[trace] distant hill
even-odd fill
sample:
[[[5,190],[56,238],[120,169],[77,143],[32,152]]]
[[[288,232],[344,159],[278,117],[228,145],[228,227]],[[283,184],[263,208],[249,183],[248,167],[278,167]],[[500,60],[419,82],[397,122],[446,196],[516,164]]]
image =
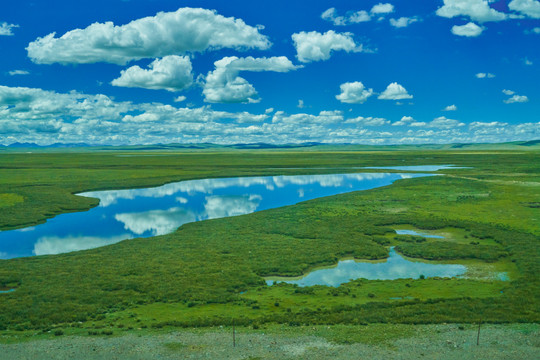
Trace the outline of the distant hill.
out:
[[[6,147],[15,148],[29,148],[38,147],[40,146],[34,143],[21,143],[17,142],[12,144],[11,144]]]
[[[22,143],[18,142],[5,146],[0,145],[0,149],[18,151],[22,149],[41,151],[161,151],[205,151],[263,150],[281,150],[294,149],[298,151],[395,151],[405,150],[407,151],[422,150],[446,150],[450,151],[477,150],[524,150],[528,151],[540,150],[540,140],[532,140],[528,141],[521,141],[502,143],[471,143],[437,144],[399,145],[368,145],[346,144],[332,144],[312,142],[289,144],[247,143],[224,145],[208,143],[190,144],[163,144],[141,145],[97,146],[84,143],[56,143],[48,145],[40,145],[33,143]]]
[[[519,145],[523,146],[531,146],[540,145],[540,140],[534,140],[530,141],[524,142]]]
[[[90,147],[93,146],[85,143],[56,143],[42,146],[35,143],[21,143],[17,142],[9,145],[6,147],[13,148],[71,148],[86,147]],[[5,147],[7,146],[2,146]]]

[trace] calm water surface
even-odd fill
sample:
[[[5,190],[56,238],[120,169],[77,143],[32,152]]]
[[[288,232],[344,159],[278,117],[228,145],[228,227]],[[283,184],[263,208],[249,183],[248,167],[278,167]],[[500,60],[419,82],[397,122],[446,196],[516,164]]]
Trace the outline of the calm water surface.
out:
[[[306,200],[359,190],[364,190],[388,185],[399,179],[434,175],[427,174],[365,173],[349,174],[255,177],[227,178],[195,180],[173,183],[153,188],[126,190],[86,192],[78,195],[99,198],[101,205],[85,212],[63,214],[49,220],[45,223],[34,227],[0,232],[0,258],[4,259],[27,256],[62,253],[104,246],[135,237],[148,237],[170,233],[185,223],[209,219],[240,215],[262,210],[290,205]]]
[[[398,235],[410,235],[419,236],[427,238],[439,238],[441,239],[445,237],[438,235],[432,235],[425,233],[418,232],[413,230],[395,230]]]
[[[450,169],[466,169],[471,167],[461,167],[453,165],[420,165],[416,166],[391,166],[369,167],[362,167],[365,169],[384,169],[388,170],[407,171],[434,171]]]
[[[278,282],[284,282],[301,286],[323,285],[336,287],[351,280],[362,278],[370,280],[391,280],[405,278],[419,278],[421,274],[427,277],[453,277],[461,275],[465,273],[467,269],[464,265],[444,264],[439,264],[411,261],[404,258],[391,247],[388,260],[381,262],[363,262],[352,260],[345,260],[339,261],[336,267],[324,269],[316,270],[300,278],[283,278],[273,277],[266,280],[268,285]]]

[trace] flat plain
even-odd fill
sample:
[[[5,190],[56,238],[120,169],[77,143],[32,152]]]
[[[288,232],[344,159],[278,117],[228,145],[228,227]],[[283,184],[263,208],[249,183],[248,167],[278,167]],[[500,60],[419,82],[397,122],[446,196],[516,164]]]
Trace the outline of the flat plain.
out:
[[[150,238],[127,240],[110,246],[77,252],[0,261],[0,290],[17,289],[0,295],[0,340],[7,350],[35,340],[58,343],[69,338],[105,339],[144,336],[166,337],[177,331],[193,336],[192,332],[227,334],[233,325],[254,339],[263,333],[289,340],[297,333],[306,336],[321,336],[327,346],[370,345],[370,351],[395,351],[396,341],[407,336],[417,339],[428,325],[472,333],[478,323],[509,338],[523,334],[537,334],[540,317],[540,249],[540,160],[538,148],[517,146],[504,148],[450,150],[422,149],[368,151],[348,147],[263,150],[152,150],[115,150],[17,153],[0,152],[0,228],[6,230],[32,226],[61,213],[87,210],[98,205],[98,200],[72,195],[83,191],[148,187],[180,180],[240,176],[281,175],[363,172],[359,167],[452,164],[462,168],[439,170],[440,176],[400,180],[389,186],[316,199],[289,206],[240,216],[185,224],[171,234]],[[318,267],[335,265],[339,259],[385,260],[390,246],[410,259],[465,264],[469,270],[464,278],[445,279],[355,280],[336,288],[317,286],[302,288],[290,284],[266,285],[264,276],[300,276]],[[443,239],[395,235],[397,227],[445,235]],[[197,345],[193,342],[163,346],[182,351]],[[508,282],[495,277],[497,273],[508,273]],[[436,336],[439,346],[448,346]]]

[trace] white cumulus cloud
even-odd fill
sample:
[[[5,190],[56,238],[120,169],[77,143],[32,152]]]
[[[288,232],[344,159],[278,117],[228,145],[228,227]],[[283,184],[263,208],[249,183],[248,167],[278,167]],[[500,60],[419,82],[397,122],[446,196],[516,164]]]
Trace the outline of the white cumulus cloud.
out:
[[[409,25],[418,21],[418,19],[414,17],[401,17],[397,19],[393,19],[393,18],[389,20],[391,25],[394,27],[399,28],[401,28],[409,26]]]
[[[335,26],[342,26],[357,23],[371,21],[371,16],[367,11],[363,10],[358,11],[354,12],[350,12],[343,16],[339,16],[335,8],[329,8],[321,14],[321,18],[328,21],[332,22]]]
[[[362,45],[357,45],[354,40],[352,33],[337,33],[332,30],[330,30],[323,34],[315,31],[295,33],[292,37],[297,53],[298,60],[305,63],[309,62],[325,60],[329,59],[332,51],[361,52],[363,49]]]
[[[336,99],[340,100],[342,103],[346,103],[359,104],[364,103],[369,97],[373,95],[373,89],[366,89],[362,82],[355,81],[357,82],[350,82],[344,83],[340,85],[341,93],[338,95],[336,95]]]
[[[135,20],[125,25],[116,26],[111,22],[95,23],[84,29],[74,29],[57,38],[55,33],[38,38],[27,46],[28,55],[33,62],[45,64],[58,63],[85,63],[106,62],[118,64],[125,64],[130,61],[145,58],[157,58],[169,55],[176,55],[188,52],[200,52],[211,49],[228,48],[242,49],[247,48],[268,49],[271,44],[267,37],[259,33],[258,28],[247,25],[242,19],[228,18],[218,14],[214,11],[197,8],[181,8],[174,12],[161,12],[154,16]]]
[[[15,28],[19,27],[19,25],[6,23],[7,22],[1,22],[0,25],[0,36],[12,36],[14,35],[12,30]]]
[[[212,110],[208,107],[194,108],[179,108],[158,103],[147,103],[117,102],[103,94],[91,95],[76,92],[60,93],[33,88],[0,86],[0,143],[7,144],[15,142],[33,142],[44,145],[56,142],[82,142],[96,144],[110,143],[121,144],[136,144],[158,142],[215,142],[218,137],[232,138],[230,120],[237,123],[260,122],[269,115],[260,115],[243,112],[233,113]],[[235,132],[254,131],[254,129],[233,128]],[[215,139],[205,138],[207,135]]]
[[[153,61],[149,66],[149,69],[143,69],[138,66],[133,66],[125,70],[121,70],[121,76],[111,82],[112,85],[122,87],[134,87],[150,89],[162,89],[173,92],[185,89],[191,85],[193,81],[192,65],[189,57],[185,56],[170,55]]]
[[[493,121],[493,122],[486,123],[488,122],[473,122],[469,124],[469,129],[480,129],[487,128],[504,127],[508,125],[508,123]]]
[[[345,120],[345,124],[355,124],[363,126],[382,126],[386,125],[390,123],[387,119],[383,118],[375,117],[364,117],[360,116],[358,117]]]
[[[342,16],[338,16],[335,8],[329,8],[321,14],[321,19],[329,21],[333,23],[333,24],[337,26],[341,26],[346,25],[346,18]]]
[[[265,120],[269,117],[267,114],[258,114],[260,115],[253,114],[246,112],[239,112],[241,113],[236,113],[235,119],[237,123],[257,123],[261,122]]]
[[[494,78],[495,76],[494,74],[490,73],[478,73],[474,75],[476,76],[475,77],[480,79],[487,78]]]
[[[18,75],[29,75],[30,73],[29,71],[23,70],[13,70],[8,72],[9,74],[9,75],[13,76]]]
[[[304,113],[286,114],[276,108],[268,114],[253,114],[246,112],[228,112],[213,110],[209,105],[198,108],[183,108],[157,103],[120,102],[101,94],[92,95],[75,92],[61,93],[39,89],[0,86],[0,144],[8,145],[15,142],[34,142],[43,146],[54,142],[69,143],[108,144],[205,143],[228,144],[261,142],[275,144],[309,142],[375,144],[494,142],[540,139],[540,123],[510,124],[506,126],[477,126],[473,131],[456,120],[441,118],[430,123],[417,121],[411,117],[404,117],[391,128],[378,131],[373,126],[384,126],[385,120],[381,117],[360,117],[345,120],[344,112],[330,109],[316,114]],[[173,229],[179,223],[172,224],[159,213],[151,213],[153,220],[157,221],[159,226],[150,223],[146,225],[132,217],[126,226],[136,226],[138,231],[163,232],[162,228]],[[132,198],[134,190],[124,191],[122,198]],[[110,199],[100,198],[102,207],[114,200],[112,195]]]
[[[215,70],[208,73],[203,86],[203,92],[206,102],[217,103],[255,103],[260,101],[258,94],[254,87],[247,80],[237,75],[242,71],[260,72],[264,71],[283,72],[281,73],[292,71],[297,69],[302,66],[296,66],[285,56],[265,58],[254,58],[252,57],[240,58],[233,56],[224,58],[215,62]]]
[[[426,125],[426,123],[425,122],[421,122],[414,119],[413,117],[409,116],[403,116],[399,121],[392,123],[392,126],[402,126],[421,127]]]
[[[479,22],[498,21],[506,20],[508,18],[507,14],[498,11],[490,7],[488,0],[444,0],[444,5],[435,12],[439,16],[448,18],[459,17],[468,17],[472,20]]]
[[[430,122],[421,122],[416,120],[410,116],[403,116],[400,121],[395,122],[391,125],[396,126],[404,126],[415,127],[419,128],[420,127],[442,129],[453,129],[465,126],[465,124],[457,120],[447,118],[443,116],[436,118]]]
[[[507,104],[516,103],[524,103],[529,101],[528,97],[524,95],[518,95],[516,94],[511,97],[503,101]]]
[[[426,124],[426,127],[429,127],[443,129],[450,129],[464,126],[465,124],[457,120],[447,118],[443,116],[436,118],[430,122]]]
[[[501,91],[506,95],[510,96],[515,94],[515,92],[511,90],[505,89]]]
[[[409,94],[405,88],[401,85],[396,82],[389,84],[387,88],[378,96],[378,99],[389,100],[396,100],[409,99],[413,98],[413,96]]]
[[[129,104],[125,102],[121,103],[114,102],[111,98],[101,94],[95,95],[86,95],[75,92],[61,94],[34,88],[0,86],[0,120],[5,121],[14,120],[48,120],[51,124],[61,119],[93,118],[106,117],[113,119],[118,117],[121,112],[127,112],[129,108]]]
[[[519,12],[531,18],[540,19],[540,1],[536,0],[513,0],[508,5],[509,9]]]
[[[484,28],[475,24],[475,23],[470,22],[468,23],[460,26],[456,25],[452,27],[451,31],[454,35],[468,37],[477,37],[483,32]]]
[[[391,13],[394,11],[394,7],[392,4],[388,3],[380,3],[375,5],[374,5],[371,10],[371,13],[374,14],[386,14]]]
[[[303,113],[288,115],[282,111],[277,111],[274,115],[272,119],[272,123],[277,124],[286,124],[290,125],[307,124],[331,124],[343,122],[344,119],[343,112],[336,110],[332,111],[321,111],[319,115],[315,115]]]
[[[368,12],[364,10],[360,10],[352,13],[348,15],[348,22],[351,23],[357,23],[366,22],[371,20],[371,16]]]
[[[443,110],[444,111],[455,111],[457,110],[457,106],[453,104],[453,105],[446,106]]]

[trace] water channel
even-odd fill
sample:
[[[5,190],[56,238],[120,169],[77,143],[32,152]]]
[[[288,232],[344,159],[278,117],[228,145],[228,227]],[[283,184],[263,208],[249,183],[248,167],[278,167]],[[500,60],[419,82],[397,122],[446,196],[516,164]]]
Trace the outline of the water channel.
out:
[[[196,221],[247,214],[257,211],[291,205],[302,201],[354,191],[371,189],[392,184],[396,180],[415,177],[434,176],[431,174],[373,173],[250,177],[204,179],[178,182],[152,188],[87,192],[77,195],[98,198],[100,205],[85,212],[62,214],[48,220],[43,224],[27,228],[0,232],[0,259],[62,253],[98,247],[137,237],[148,237],[170,233],[183,224]]]

